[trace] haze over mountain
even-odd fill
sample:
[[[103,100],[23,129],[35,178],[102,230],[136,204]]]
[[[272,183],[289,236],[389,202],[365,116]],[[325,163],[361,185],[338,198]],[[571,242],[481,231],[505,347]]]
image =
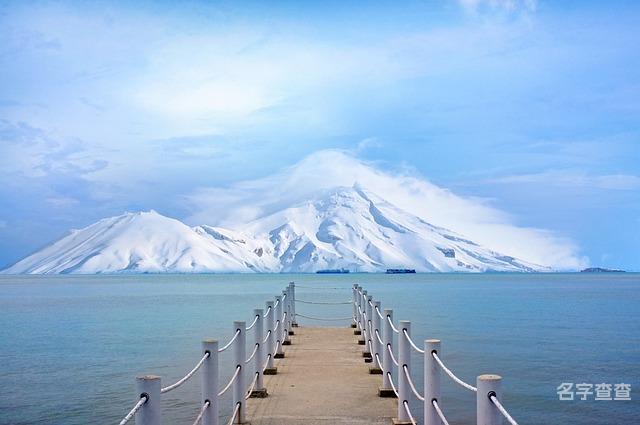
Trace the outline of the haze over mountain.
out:
[[[125,214],[101,220],[83,229],[72,231],[69,235],[6,269],[4,273],[103,273],[126,272],[312,272],[323,269],[344,268],[354,271],[379,272],[388,268],[407,267],[423,272],[469,271],[551,271],[549,267],[531,263],[477,244],[464,236],[434,225],[393,205],[362,186],[333,188],[312,199],[261,217],[233,230],[205,225],[190,227],[177,220],[163,216],[154,211]]]

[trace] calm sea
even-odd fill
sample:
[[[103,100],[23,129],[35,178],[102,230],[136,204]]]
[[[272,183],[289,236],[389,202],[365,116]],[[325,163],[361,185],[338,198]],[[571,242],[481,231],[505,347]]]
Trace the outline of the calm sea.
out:
[[[252,309],[262,307],[290,281],[298,282],[297,298],[306,300],[333,301],[349,300],[351,283],[361,283],[386,308],[393,308],[396,319],[412,320],[414,339],[437,338],[442,340],[441,358],[463,379],[474,384],[476,375],[493,372],[503,376],[504,403],[520,424],[640,424],[640,274],[536,274],[298,275],[158,275],[124,276],[0,276],[0,424],[55,424],[76,425],[117,423],[132,405],[135,398],[134,376],[145,373],[159,374],[166,386],[185,374],[200,358],[200,340],[210,336],[226,342],[232,332],[232,320],[252,320]],[[199,378],[195,378],[163,398],[166,424],[191,424],[199,408]],[[586,400],[558,401],[557,387],[562,383],[631,384],[631,401],[595,401],[592,394]],[[443,377],[443,408],[452,424],[475,423],[475,395]],[[297,312],[334,317],[351,315],[350,306],[323,306],[300,304]],[[225,352],[222,358],[222,381],[229,377],[230,359]],[[414,357],[416,382],[421,382],[420,357]],[[228,415],[231,401],[223,401],[221,414]],[[300,319],[301,325],[319,325],[308,320]]]

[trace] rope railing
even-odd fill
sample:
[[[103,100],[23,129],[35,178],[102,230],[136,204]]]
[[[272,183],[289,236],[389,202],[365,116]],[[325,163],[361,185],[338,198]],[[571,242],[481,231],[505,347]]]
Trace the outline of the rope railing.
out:
[[[411,338],[409,334],[407,332],[405,328],[403,331],[403,332],[408,341],[413,348],[413,349],[422,354],[424,354],[425,351],[417,346]]]
[[[146,403],[148,399],[148,395],[142,395],[139,400],[133,407],[125,416],[119,423],[119,425],[124,425],[128,423],[134,416],[139,409]]]
[[[254,379],[253,379],[251,384],[246,392],[245,396],[245,400],[249,399],[251,395],[252,394],[256,384],[259,376],[259,372],[256,372],[254,375]]]
[[[387,344],[387,349],[390,354],[391,359],[395,366],[399,366],[399,364],[396,358],[393,353],[393,351],[391,345],[392,344]]]
[[[436,353],[432,351],[431,355],[442,369],[453,381],[457,383],[463,387],[472,391],[477,392],[477,388],[465,382],[456,376],[451,370],[446,367]]]
[[[267,318],[269,316],[273,309],[271,306],[269,306],[263,316],[263,318]]]
[[[406,412],[409,417],[412,424],[413,425],[417,425],[417,423],[410,410],[407,399],[402,401],[403,405]]]
[[[210,401],[206,400],[208,401],[205,401],[198,415],[193,423],[193,425],[198,425],[202,419],[203,416],[206,410],[209,406],[210,405]]]
[[[254,357],[258,350],[258,349],[260,346],[257,342],[255,345],[254,343],[254,348],[250,356],[245,360],[245,364],[248,364]]]
[[[161,389],[161,393],[169,392],[179,387],[192,377],[198,370],[202,365],[206,359],[210,356],[210,352],[206,352],[194,368],[181,379],[173,384],[168,386]]]
[[[234,373],[227,384],[223,389],[218,392],[217,396],[222,396],[232,385],[236,379],[241,369],[241,365],[237,365]]]
[[[350,320],[354,317],[350,316],[348,317],[330,318],[326,318],[316,317],[305,315],[300,313],[296,313],[296,316],[298,316],[309,319],[313,320],[326,321],[335,321]]]
[[[442,425],[449,425],[449,424],[444,414],[438,404],[437,399],[432,399],[431,403],[439,417],[442,423]]]
[[[255,325],[260,317],[259,315],[256,315],[254,318],[253,322],[247,327],[246,328],[247,331],[252,329]]]
[[[380,311],[380,309],[376,306],[375,305],[375,310],[378,316],[381,320],[384,320],[384,316],[383,315]]]
[[[262,341],[263,344],[267,342],[272,333],[272,331],[270,330],[268,330],[266,335],[264,339]]]
[[[518,425],[518,424],[510,415],[504,407],[497,398],[495,394],[491,394],[489,397],[490,399],[504,417],[511,425]]]
[[[229,348],[233,343],[241,332],[239,328],[235,333],[233,337],[231,339],[226,345],[219,349],[218,348],[218,352],[223,352]]]
[[[327,302],[309,301],[297,299],[296,298],[295,302],[299,303],[317,305],[342,305],[349,304],[353,303],[351,301],[341,302]]]
[[[392,376],[390,372],[386,372],[390,384],[394,393],[395,393],[396,397],[398,397],[398,392],[396,387],[393,382]]]
[[[239,411],[241,404],[239,401],[238,403],[236,403],[234,410],[227,424],[230,425],[232,425],[234,422],[239,412]]]
[[[380,334],[378,330],[379,329],[375,329],[375,334],[376,338],[380,344],[384,345],[384,343],[380,336]]]
[[[393,321],[392,321],[390,316],[388,314],[387,316],[387,320],[391,326],[391,328],[395,333],[399,333],[399,329],[394,326]]]
[[[409,373],[408,367],[404,364],[403,367],[404,373],[406,377],[410,387],[417,399],[424,402],[425,400],[424,396],[422,396],[416,388],[413,382]]]

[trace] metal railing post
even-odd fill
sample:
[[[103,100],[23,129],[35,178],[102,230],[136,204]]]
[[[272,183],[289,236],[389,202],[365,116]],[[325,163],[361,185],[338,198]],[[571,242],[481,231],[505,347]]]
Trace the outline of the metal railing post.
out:
[[[274,327],[276,312],[274,308],[274,301],[267,301],[266,304],[267,311],[269,312],[266,322],[267,322],[267,328],[266,330],[268,335],[265,346],[266,348],[265,353],[267,360],[267,365],[264,371],[264,375],[273,375],[277,374],[277,369],[274,364],[274,354],[276,337],[275,334]]]
[[[275,332],[275,343],[277,347],[276,352],[274,358],[285,358],[284,352],[282,347],[283,337],[284,336],[283,332],[284,326],[282,322],[283,311],[283,307],[282,296],[275,296],[277,305],[275,308],[275,324],[274,326],[278,328]]]
[[[366,322],[366,334],[365,347],[363,353],[363,357],[365,357],[365,362],[371,362],[372,358],[371,346],[373,345],[372,337],[375,338],[373,334],[373,320],[372,316],[373,312],[372,303],[373,296],[367,295],[365,302],[366,314],[367,315]]]
[[[380,320],[380,316],[378,314],[381,305],[380,301],[373,301],[372,314],[373,321],[372,328],[372,335],[371,339],[372,343],[373,351],[371,354],[372,358],[373,367],[369,370],[371,374],[383,374],[382,370],[377,363],[376,356],[381,359],[381,354],[382,354],[380,341],[378,339],[378,335],[382,340],[382,332]]]
[[[441,421],[432,403],[433,399],[440,403],[440,368],[431,353],[441,354],[441,344],[440,340],[434,339],[424,340],[424,425],[441,425]]]
[[[245,393],[246,389],[245,380],[244,366],[246,358],[246,323],[243,321],[234,321],[234,334],[239,331],[239,333],[234,344],[234,360],[235,366],[234,370],[239,366],[240,370],[233,384],[233,406],[240,405],[236,418],[234,423],[241,424],[245,423],[246,412]]]
[[[202,343],[203,355],[208,352],[209,356],[204,362],[202,366],[202,403],[209,402],[209,405],[203,413],[201,425],[219,425],[219,420],[218,416],[219,410],[218,394],[219,378],[219,372],[218,361],[219,357],[217,340],[204,340]]]
[[[282,341],[283,341],[282,345],[290,345],[291,343],[289,336],[290,324],[290,305],[289,286],[286,289],[282,291],[283,307],[285,315],[283,322],[283,337]]]
[[[296,298],[295,289],[295,282],[290,282],[290,286],[291,306],[291,332],[293,332],[293,328],[298,326],[298,324],[296,320],[296,306],[295,302]]]
[[[352,288],[352,300],[351,298],[352,304],[352,312],[353,318],[351,326],[351,328],[356,328],[357,330],[357,308],[355,302],[356,302],[357,292],[357,284],[354,284]]]
[[[404,333],[405,329],[410,337],[411,321],[399,321],[398,351],[398,422],[406,422],[410,421],[404,406],[404,402],[410,400],[410,387],[404,372],[404,366],[406,365],[408,370],[411,371],[411,348],[408,340]]]
[[[485,374],[477,377],[477,425],[500,425],[503,423],[501,413],[489,397],[494,394],[499,401],[502,397],[501,386],[501,376],[492,374]]]
[[[263,342],[264,335],[263,328],[263,316],[264,312],[263,309],[255,309],[254,313],[257,318],[254,328],[254,340],[257,347],[254,359],[254,371],[253,378],[257,373],[256,383],[250,396],[253,397],[263,398],[267,396],[267,391],[264,385],[263,371],[262,369],[264,362],[264,348],[265,344]]]
[[[362,332],[358,342],[361,345],[366,345],[365,337],[368,331],[367,329],[366,304],[367,291],[363,290],[360,297],[360,308],[362,312],[361,319]],[[365,349],[366,351],[366,346]]]
[[[395,395],[389,377],[386,372],[390,373],[393,378],[396,374],[394,373],[395,368],[391,358],[391,354],[389,352],[387,347],[390,346],[393,351],[393,340],[394,334],[389,319],[393,320],[393,309],[384,309],[384,327],[383,338],[384,346],[382,352],[382,363],[385,373],[383,373],[383,381],[382,386],[379,390],[379,397],[395,397]]]
[[[356,284],[354,287],[354,311],[356,319],[355,320],[355,326],[354,335],[361,335],[361,330],[359,326],[362,320],[359,308],[360,306],[361,297],[359,292],[362,288]]]
[[[161,377],[154,375],[146,375],[144,376],[136,377],[136,402],[141,396],[146,396],[147,400],[135,414],[135,425],[161,425],[162,421],[161,406]]]

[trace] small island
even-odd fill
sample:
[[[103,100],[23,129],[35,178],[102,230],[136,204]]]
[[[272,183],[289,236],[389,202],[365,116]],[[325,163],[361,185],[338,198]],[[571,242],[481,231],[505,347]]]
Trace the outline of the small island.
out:
[[[610,269],[598,267],[589,267],[591,268],[586,268],[580,271],[583,273],[624,273],[625,271],[626,270],[614,269]]]

